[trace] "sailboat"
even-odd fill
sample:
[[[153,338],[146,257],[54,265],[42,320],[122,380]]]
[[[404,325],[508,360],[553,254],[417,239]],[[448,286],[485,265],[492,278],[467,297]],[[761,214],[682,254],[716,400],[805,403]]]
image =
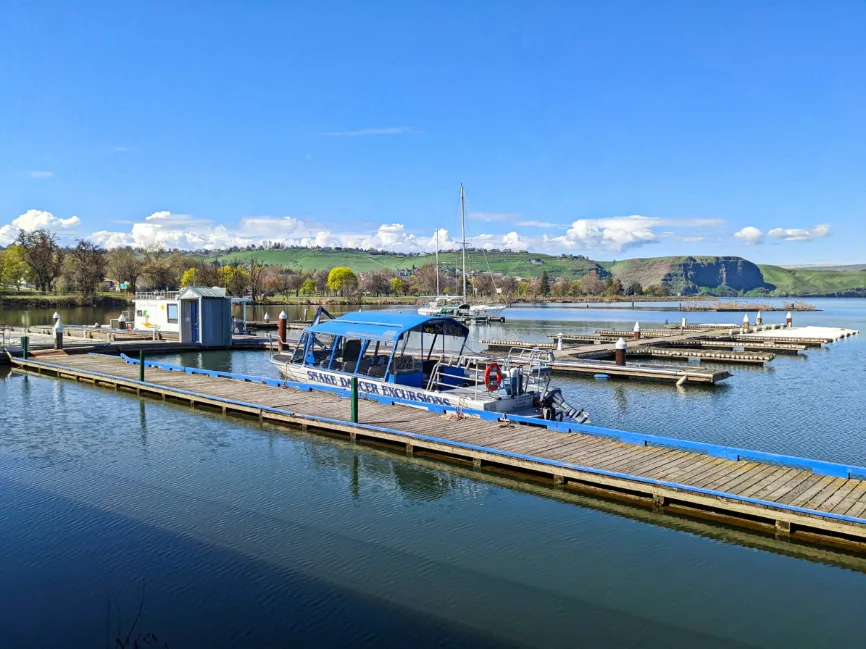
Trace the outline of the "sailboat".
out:
[[[461,183],[460,188],[462,250],[462,296],[458,297],[441,295],[439,284],[439,265],[438,228],[436,232],[436,285],[437,295],[418,309],[418,314],[427,316],[440,315],[455,317],[485,318],[498,317],[506,307],[505,305],[470,305],[467,300],[466,242],[465,223],[465,190]]]

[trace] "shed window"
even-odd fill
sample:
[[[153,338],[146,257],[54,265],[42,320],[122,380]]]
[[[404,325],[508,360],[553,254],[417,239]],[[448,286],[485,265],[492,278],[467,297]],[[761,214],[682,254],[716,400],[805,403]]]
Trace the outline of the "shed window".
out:
[[[136,316],[141,317],[143,316],[143,310],[137,310],[136,312]]]
[[[167,323],[178,323],[178,304],[167,304]]]

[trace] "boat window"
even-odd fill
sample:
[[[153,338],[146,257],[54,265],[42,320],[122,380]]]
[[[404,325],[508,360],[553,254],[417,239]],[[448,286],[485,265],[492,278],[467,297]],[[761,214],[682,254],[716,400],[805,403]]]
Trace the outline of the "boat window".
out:
[[[166,304],[167,316],[167,323],[178,323],[178,304]]]

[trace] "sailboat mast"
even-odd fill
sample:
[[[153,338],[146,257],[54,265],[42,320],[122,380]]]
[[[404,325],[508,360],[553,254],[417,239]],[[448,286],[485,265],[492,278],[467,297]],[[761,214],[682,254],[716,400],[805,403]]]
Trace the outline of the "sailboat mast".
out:
[[[440,294],[439,263],[439,229],[437,228],[435,233],[436,269],[436,295],[439,296]]]
[[[466,263],[466,246],[465,223],[465,194],[463,185],[461,183],[460,188],[461,218],[462,242],[462,255],[463,277],[462,286],[464,303],[467,299],[467,286]]]

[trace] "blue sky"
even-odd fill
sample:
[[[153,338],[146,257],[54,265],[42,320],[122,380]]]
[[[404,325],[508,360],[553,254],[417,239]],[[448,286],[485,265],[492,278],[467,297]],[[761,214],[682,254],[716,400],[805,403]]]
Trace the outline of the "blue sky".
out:
[[[800,2],[387,2],[132,3],[6,2],[0,27],[0,244],[6,244],[19,227],[50,226],[68,240],[91,236],[108,246],[159,241],[171,247],[212,247],[271,239],[306,245],[362,245],[408,250],[429,249],[437,226],[444,242],[459,235],[458,186],[465,183],[470,207],[469,233],[477,245],[584,254],[600,259],[677,254],[733,254],[768,263],[866,262],[866,4],[860,1]]]

